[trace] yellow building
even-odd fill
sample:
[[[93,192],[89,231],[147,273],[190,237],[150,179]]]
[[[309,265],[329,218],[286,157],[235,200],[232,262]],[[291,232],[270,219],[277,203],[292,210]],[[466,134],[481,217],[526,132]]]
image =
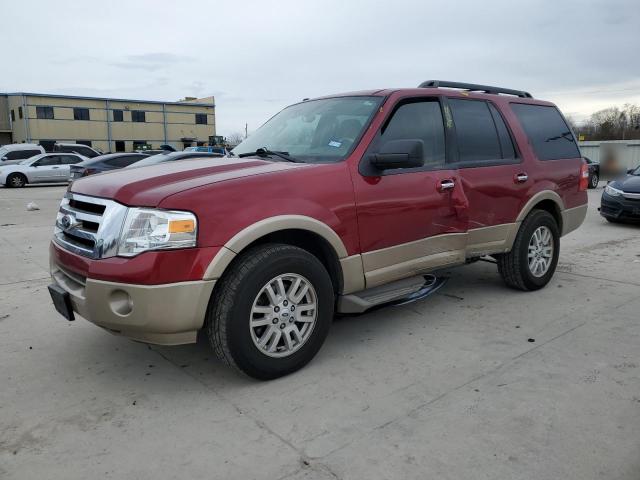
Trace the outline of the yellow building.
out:
[[[179,151],[188,146],[205,145],[215,133],[215,108],[214,97],[196,99],[191,97],[177,102],[165,102],[27,93],[0,93],[0,145],[7,143],[41,143],[48,151],[54,142],[81,143],[102,151],[132,151],[148,144],[151,148],[158,148],[163,144],[170,144]]]

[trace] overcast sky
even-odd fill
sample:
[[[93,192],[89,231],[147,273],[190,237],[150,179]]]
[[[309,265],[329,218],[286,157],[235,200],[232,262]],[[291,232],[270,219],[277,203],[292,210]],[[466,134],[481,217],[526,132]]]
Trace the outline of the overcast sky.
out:
[[[246,121],[251,132],[280,109],[303,98],[361,89],[416,86],[425,79],[444,79],[503,86],[530,91],[536,97],[555,101],[565,113],[580,121],[593,111],[612,105],[640,102],[640,0],[576,1],[506,1],[502,2],[401,0],[371,1],[341,0],[250,1],[246,0],[114,1],[4,1],[0,7],[4,45],[1,57],[0,91],[19,91],[174,101],[185,96],[216,96],[218,133],[225,135],[243,130]]]

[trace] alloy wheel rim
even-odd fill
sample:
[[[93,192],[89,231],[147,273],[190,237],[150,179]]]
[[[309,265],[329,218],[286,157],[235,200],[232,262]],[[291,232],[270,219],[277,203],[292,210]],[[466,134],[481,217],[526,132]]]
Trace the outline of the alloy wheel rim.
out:
[[[545,226],[539,226],[534,232],[529,242],[528,249],[528,263],[530,272],[533,276],[538,278],[544,276],[550,268],[553,257],[553,235],[550,229]]]
[[[20,177],[19,176],[15,176],[11,178],[11,182],[12,186],[17,187],[23,186],[22,185],[22,181]]]
[[[259,351],[267,356],[279,358],[289,356],[298,351],[307,341],[310,337],[317,321],[317,295],[311,282],[301,275],[293,273],[287,273],[276,276],[263,286],[254,300],[250,313],[249,326],[252,339]]]

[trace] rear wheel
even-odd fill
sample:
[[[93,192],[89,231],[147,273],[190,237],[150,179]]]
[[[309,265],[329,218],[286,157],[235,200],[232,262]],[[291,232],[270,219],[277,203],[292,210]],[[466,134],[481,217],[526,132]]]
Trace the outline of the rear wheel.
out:
[[[560,246],[559,237],[559,229],[556,221],[550,213],[542,210],[534,210],[524,220],[515,239],[511,252],[497,256],[498,270],[503,279],[508,286],[522,290],[528,291],[540,289],[549,282],[555,271],[558,259]]]
[[[599,181],[599,177],[597,173],[593,173],[590,178],[589,181],[589,188],[595,189],[596,188],[597,188]]]
[[[19,173],[13,173],[8,176],[6,182],[7,187],[17,188],[24,187],[27,182],[27,178],[23,174]]]
[[[314,357],[324,342],[333,318],[334,294],[330,276],[320,261],[305,250],[290,245],[270,244],[254,248],[241,255],[222,278],[212,297],[205,327],[207,336],[217,355],[228,364],[257,379],[273,379],[300,369]]]

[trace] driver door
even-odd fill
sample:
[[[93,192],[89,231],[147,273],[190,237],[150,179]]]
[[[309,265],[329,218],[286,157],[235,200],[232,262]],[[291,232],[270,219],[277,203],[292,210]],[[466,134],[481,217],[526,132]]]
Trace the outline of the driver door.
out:
[[[52,182],[61,181],[59,173],[61,166],[61,159],[59,155],[49,155],[38,160],[31,165],[32,169],[30,176],[30,181],[39,183],[46,182]]]
[[[384,121],[360,162],[354,181],[361,251],[367,288],[416,275],[435,268],[464,262],[466,237],[465,204],[457,176],[457,171],[447,165],[447,143],[450,136],[446,130],[441,103],[438,97],[403,98],[389,108],[391,113]],[[401,168],[378,171],[371,167],[371,159],[387,142],[397,140],[422,140],[424,166],[413,168]]]

